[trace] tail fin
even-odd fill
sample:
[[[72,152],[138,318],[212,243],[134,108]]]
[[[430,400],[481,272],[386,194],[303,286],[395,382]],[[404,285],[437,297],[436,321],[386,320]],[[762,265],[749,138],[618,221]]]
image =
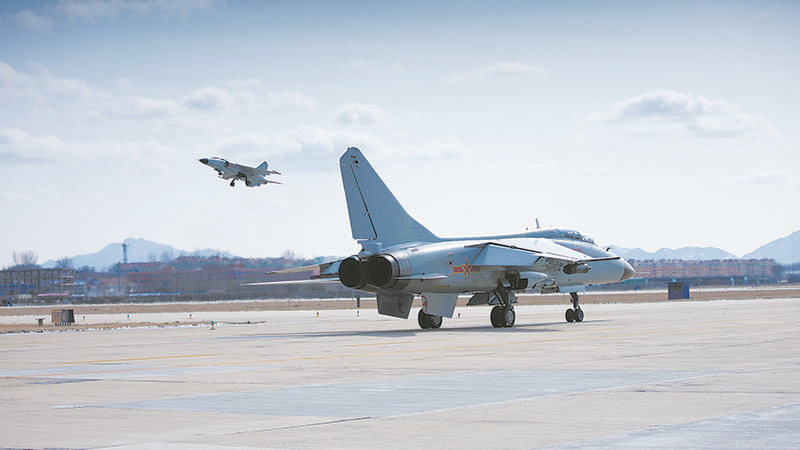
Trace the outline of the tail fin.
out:
[[[256,167],[256,169],[266,171],[268,170],[268,165],[267,161],[265,161],[260,164],[260,165]]]
[[[358,148],[351,147],[340,157],[340,167],[349,215],[353,239],[359,240],[375,240],[385,247],[406,242],[435,242],[440,239],[411,217],[403,208],[366,159]]]

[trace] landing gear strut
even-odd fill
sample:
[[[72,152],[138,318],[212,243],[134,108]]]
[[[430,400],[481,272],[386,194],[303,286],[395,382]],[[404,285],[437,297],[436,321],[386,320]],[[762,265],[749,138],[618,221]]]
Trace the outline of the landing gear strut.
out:
[[[501,305],[497,305],[491,310],[490,319],[492,326],[496,328],[507,327],[513,327],[515,323],[515,311],[512,304],[513,294],[508,291],[502,284],[498,284],[498,288],[494,293],[495,297],[500,301]]]
[[[418,315],[418,320],[419,326],[423,329],[437,329],[441,327],[443,320],[441,316],[434,315],[430,315],[424,312],[423,309],[420,309]]]
[[[565,314],[565,318],[567,322],[582,322],[584,318],[584,313],[579,305],[579,301],[578,294],[574,292],[570,294],[572,301],[573,307],[566,310]]]

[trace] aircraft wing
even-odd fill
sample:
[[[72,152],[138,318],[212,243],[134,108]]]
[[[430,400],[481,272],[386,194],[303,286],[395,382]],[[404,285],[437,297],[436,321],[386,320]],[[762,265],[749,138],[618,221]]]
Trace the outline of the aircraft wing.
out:
[[[543,268],[553,263],[559,266],[570,264],[583,263],[605,260],[618,259],[620,257],[593,258],[580,252],[562,246],[546,239],[502,239],[495,241],[489,241],[467,246],[479,249],[477,254],[473,257],[472,264],[477,265],[499,266],[529,268],[534,266]]]
[[[224,169],[214,169],[216,170],[219,177],[225,180],[231,179],[234,178],[236,174]]]

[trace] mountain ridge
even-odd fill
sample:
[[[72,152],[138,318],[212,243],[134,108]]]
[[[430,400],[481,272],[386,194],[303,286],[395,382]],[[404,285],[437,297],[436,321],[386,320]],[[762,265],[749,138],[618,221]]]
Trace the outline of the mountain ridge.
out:
[[[682,260],[706,260],[729,259],[739,259],[736,255],[715,247],[683,247],[675,249],[667,248],[661,248],[654,252],[648,252],[640,248],[611,247],[611,251],[626,259],[647,260],[673,259]]]
[[[129,237],[120,242],[111,243],[105,246],[97,252],[77,255],[70,257],[75,268],[90,266],[98,270],[103,270],[123,260],[122,243],[128,244],[128,262],[146,262],[156,260],[160,260],[164,257],[174,258],[180,256],[192,255],[201,256],[213,256],[218,255],[228,257],[235,256],[228,252],[216,249],[201,249],[190,251],[177,249],[169,245],[147,240],[142,238],[133,238]],[[57,260],[49,260],[42,263],[42,267],[48,268],[56,266]]]
[[[781,264],[790,264],[800,262],[800,230],[772,241],[743,256],[743,258],[770,258],[774,259]]]

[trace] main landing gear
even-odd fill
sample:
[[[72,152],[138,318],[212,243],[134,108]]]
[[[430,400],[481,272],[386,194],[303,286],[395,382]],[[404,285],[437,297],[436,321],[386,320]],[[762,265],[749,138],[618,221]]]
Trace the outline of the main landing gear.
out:
[[[579,299],[577,293],[570,293],[572,301],[573,307],[566,310],[565,314],[565,318],[567,322],[582,322],[584,318],[584,313],[579,305]]]
[[[430,315],[424,312],[423,309],[420,309],[418,315],[418,320],[419,326],[423,329],[437,329],[441,327],[443,321],[442,316]]]
[[[493,307],[490,314],[490,319],[492,326],[496,328],[509,327],[513,327],[515,323],[515,312],[512,303],[513,297],[513,293],[511,293],[500,284],[494,294],[501,304]]]

